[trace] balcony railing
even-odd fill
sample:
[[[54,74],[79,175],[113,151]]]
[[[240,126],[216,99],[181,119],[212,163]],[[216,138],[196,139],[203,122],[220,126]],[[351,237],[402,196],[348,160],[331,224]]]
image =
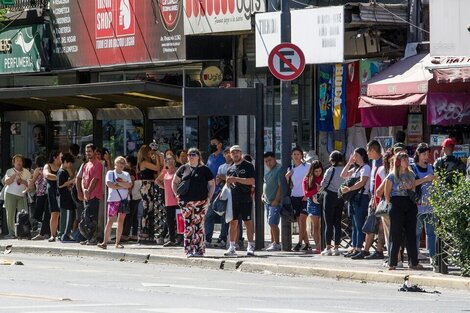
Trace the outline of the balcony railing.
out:
[[[44,9],[48,8],[50,0],[17,0],[11,1],[15,4],[3,4],[10,1],[4,1],[0,0],[0,9],[7,9],[11,11],[21,11],[31,9],[38,9],[36,8]]]

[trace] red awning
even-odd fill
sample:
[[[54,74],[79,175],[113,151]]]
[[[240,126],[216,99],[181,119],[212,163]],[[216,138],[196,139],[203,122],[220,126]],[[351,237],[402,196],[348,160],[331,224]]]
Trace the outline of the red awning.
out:
[[[367,96],[386,96],[395,95],[418,94],[426,94],[428,90],[428,82],[432,77],[431,73],[425,67],[430,64],[430,55],[420,54],[399,61],[375,76],[370,80],[366,82],[367,86]]]

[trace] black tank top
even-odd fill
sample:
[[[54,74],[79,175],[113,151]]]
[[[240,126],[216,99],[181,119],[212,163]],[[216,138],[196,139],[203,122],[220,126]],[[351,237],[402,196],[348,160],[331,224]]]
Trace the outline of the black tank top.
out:
[[[140,172],[140,179],[143,180],[153,180],[154,178],[154,171],[150,169],[145,169],[141,171]]]
[[[56,193],[57,191],[57,181],[55,180],[50,180],[46,178],[47,184],[47,188],[48,192],[51,192]],[[51,174],[57,175],[58,170],[53,172],[51,164],[49,164],[49,170]]]

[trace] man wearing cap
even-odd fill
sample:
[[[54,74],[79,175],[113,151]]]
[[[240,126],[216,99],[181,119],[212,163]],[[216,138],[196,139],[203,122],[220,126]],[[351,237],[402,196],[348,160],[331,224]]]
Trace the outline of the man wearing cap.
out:
[[[231,189],[232,199],[233,217],[229,224],[229,247],[224,256],[236,256],[235,242],[238,234],[238,221],[240,217],[243,221],[247,231],[248,242],[247,251],[248,256],[254,256],[255,247],[253,239],[254,235],[253,231],[252,212],[253,201],[251,195],[251,189],[255,182],[255,171],[253,165],[242,158],[242,150],[239,145],[235,145],[230,148],[230,153],[233,163],[227,170],[226,183]]]
[[[434,168],[435,172],[439,175],[443,175],[448,183],[452,183],[453,179],[452,172],[458,172],[465,173],[465,166],[461,160],[453,155],[453,152],[455,148],[456,142],[452,138],[448,138],[443,141],[442,146],[443,151],[444,155],[436,160],[434,164]]]

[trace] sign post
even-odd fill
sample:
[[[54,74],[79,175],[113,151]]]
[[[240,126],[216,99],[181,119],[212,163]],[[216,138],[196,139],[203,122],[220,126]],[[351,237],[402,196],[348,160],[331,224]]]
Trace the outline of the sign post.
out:
[[[285,174],[290,163],[292,144],[292,131],[291,108],[291,82],[287,80],[281,80],[281,112],[280,116],[281,126],[281,158],[282,172]],[[280,26],[281,30],[281,43],[291,43],[291,29],[290,0],[281,0],[281,18],[280,16],[281,24]],[[282,218],[281,231],[281,237],[282,249],[285,251],[290,251],[292,247],[292,234],[291,223],[284,218]],[[288,190],[283,190],[283,197],[290,195]]]

